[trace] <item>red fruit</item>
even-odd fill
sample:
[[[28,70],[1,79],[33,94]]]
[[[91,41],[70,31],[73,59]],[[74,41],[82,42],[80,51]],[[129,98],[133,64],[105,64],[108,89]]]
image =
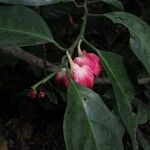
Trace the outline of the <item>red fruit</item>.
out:
[[[72,61],[72,60],[68,52],[67,51],[67,56],[69,60],[71,68],[71,75],[72,79],[76,81],[76,82],[81,84],[82,85],[89,88],[92,88],[94,84],[94,76],[91,69],[86,65],[80,66]]]
[[[96,77],[99,76],[99,75],[102,71],[101,60],[96,54],[92,53],[88,53],[84,50],[83,52],[79,51],[81,52],[77,52],[79,53],[79,57],[76,57],[74,60],[74,62],[80,66],[84,66],[85,65],[89,66],[89,67],[92,71],[93,73]]]
[[[40,90],[38,94],[39,99],[40,98],[44,98],[46,95],[46,93],[44,91]]]
[[[37,91],[33,89],[28,93],[28,96],[32,98],[33,99],[35,99],[37,96]]]
[[[66,73],[66,69],[64,68],[63,68],[56,74],[55,78],[55,82],[60,85],[65,85],[63,86],[68,87],[69,83],[69,81]]]
[[[72,79],[76,81],[76,82],[82,84],[80,85],[84,85],[84,86],[89,88],[93,88],[94,82],[94,76],[90,68],[86,65],[85,65],[81,67],[77,64],[73,64],[71,69],[71,73]]]

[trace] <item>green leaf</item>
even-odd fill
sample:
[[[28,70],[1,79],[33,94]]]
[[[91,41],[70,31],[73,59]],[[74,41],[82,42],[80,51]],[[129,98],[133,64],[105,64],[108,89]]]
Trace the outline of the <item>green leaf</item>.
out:
[[[118,111],[124,123],[124,124],[128,131],[129,132],[134,150],[137,150],[138,148],[138,144],[136,140],[137,122],[136,117],[134,113],[132,113],[131,102],[133,100],[134,96],[134,91],[131,83],[129,79],[125,68],[123,64],[123,60],[122,57],[114,53],[110,52],[98,51],[100,50],[96,49],[93,45],[92,46],[89,42],[85,41],[88,46],[92,49],[98,53],[102,60],[105,71],[106,69],[107,74],[111,81],[115,94],[117,103]]]
[[[52,4],[60,2],[65,2],[72,1],[74,0],[0,0],[0,2],[11,4],[19,4],[31,6],[39,6]]]
[[[136,138],[137,123],[135,114],[133,112],[132,114],[131,101],[133,100],[134,96],[134,91],[130,81],[128,78],[127,72],[126,71],[124,67],[122,57],[119,56],[119,55],[109,52],[103,52],[99,53],[103,61],[104,67],[112,83],[113,88],[115,93],[119,113],[130,135],[133,146],[135,150],[138,149]]]
[[[72,82],[68,90],[68,102],[67,109],[65,114],[64,123],[64,133],[66,145],[66,149],[69,150],[104,150],[108,149],[115,150],[117,149],[122,150],[123,148],[122,140],[123,130],[122,128],[115,117],[109,110],[105,105],[100,97],[95,93],[91,90],[84,87],[74,82]],[[118,129],[116,130],[113,129]]]
[[[135,54],[143,64],[149,73],[150,73],[150,29],[149,25],[147,25],[144,21],[137,17],[131,14],[123,12],[114,12],[103,15],[105,16],[112,20],[112,21],[116,23],[120,23],[127,27],[129,29],[130,35],[130,46],[133,51]]]
[[[123,5],[120,1],[121,0],[100,0],[111,5],[121,10],[124,10],[124,6]]]
[[[29,8],[21,6],[0,6],[0,47],[6,47],[11,46],[9,47],[18,46],[25,46],[42,44],[44,43],[53,42],[53,40],[51,32],[49,28],[41,17],[35,12]]]

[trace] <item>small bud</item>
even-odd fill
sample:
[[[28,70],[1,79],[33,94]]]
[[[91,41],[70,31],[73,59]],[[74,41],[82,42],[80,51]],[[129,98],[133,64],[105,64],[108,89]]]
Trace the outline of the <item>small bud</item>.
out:
[[[66,73],[66,69],[64,68],[63,68],[56,74],[55,78],[55,82],[59,85],[62,85],[66,87],[68,87],[69,83],[69,81]]]
[[[37,96],[37,91],[33,89],[28,93],[28,96],[33,99],[35,99]]]
[[[38,94],[38,98],[43,98],[47,95],[46,94],[44,91],[40,90],[39,90]]]

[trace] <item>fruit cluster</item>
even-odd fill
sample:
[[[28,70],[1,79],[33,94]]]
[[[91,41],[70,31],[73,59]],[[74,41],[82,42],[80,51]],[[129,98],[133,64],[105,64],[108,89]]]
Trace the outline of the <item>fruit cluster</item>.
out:
[[[78,83],[84,86],[92,89],[94,84],[94,79],[101,74],[102,70],[101,60],[97,55],[93,53],[89,53],[84,50],[82,52],[80,48],[78,50],[78,55],[80,55],[73,60],[72,59],[69,53],[70,52],[67,52],[67,56],[70,64],[70,74],[72,79]],[[65,85],[63,86],[68,87],[70,82],[67,76],[66,69],[67,68],[63,68],[56,74],[55,79],[56,83],[58,84]]]

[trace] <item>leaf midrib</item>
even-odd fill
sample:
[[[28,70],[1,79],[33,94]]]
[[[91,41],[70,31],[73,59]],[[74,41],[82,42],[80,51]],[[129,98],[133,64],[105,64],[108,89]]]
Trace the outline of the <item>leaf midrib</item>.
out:
[[[127,102],[129,101],[127,100],[128,98],[126,97],[126,93],[125,95],[123,91],[125,90],[123,90],[121,84],[120,86],[120,81],[119,83],[115,76],[113,72],[109,66],[107,62],[103,56],[103,55],[99,53],[99,54],[102,58],[109,71],[110,71],[113,77],[116,81],[119,86],[120,90],[121,88],[121,94],[122,92]],[[126,104],[130,105],[128,103]]]
[[[6,28],[0,28],[1,31],[9,31],[19,33],[24,34],[35,37],[48,41],[50,42],[54,41],[49,39],[50,38],[45,38],[44,36],[40,36],[36,34],[31,33],[19,30],[12,29]]]
[[[105,64],[113,76],[114,77],[116,76],[113,74],[113,72],[111,71],[111,69],[108,64],[104,57],[102,57],[103,60]],[[123,95],[125,95],[124,97],[125,97],[126,101],[127,101],[127,97],[126,97],[126,94],[124,94],[123,89],[121,88],[121,85],[119,84],[118,80],[116,80],[116,78],[114,78],[118,84],[121,90],[121,91],[123,93]],[[128,103],[127,103],[131,111],[131,108]],[[135,142],[132,143],[135,144]],[[122,112],[121,115],[122,115]],[[135,136],[135,133],[134,136]],[[125,124],[127,124],[125,123]],[[129,128],[128,129],[129,130]],[[130,133],[130,131],[129,132]],[[134,147],[134,145],[133,146]],[[124,117],[123,117],[124,118]],[[124,119],[123,120],[124,120]],[[132,136],[132,135],[131,135]],[[135,140],[134,140],[135,141]]]
[[[92,132],[92,136],[94,140],[95,145],[97,149],[98,150],[97,143],[95,142],[96,140],[94,139],[96,139],[93,133],[93,130],[90,122],[88,118],[89,117],[86,117],[90,128]],[[74,84],[72,84],[74,87],[76,91],[77,95],[77,96],[79,99],[80,100],[81,100],[80,95],[78,91],[78,90]],[[83,105],[83,109],[86,116],[87,116],[87,114],[84,108],[84,107]],[[82,105],[84,104],[82,103],[81,101]]]

